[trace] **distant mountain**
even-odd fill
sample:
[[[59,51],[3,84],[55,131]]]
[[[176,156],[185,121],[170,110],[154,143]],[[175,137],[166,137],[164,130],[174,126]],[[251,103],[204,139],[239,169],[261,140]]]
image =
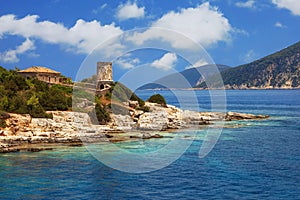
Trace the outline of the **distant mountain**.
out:
[[[171,74],[157,80],[152,83],[146,84],[139,88],[139,90],[151,89],[170,88],[191,88],[196,86],[204,80],[202,74],[206,77],[210,76],[217,72],[216,66],[220,72],[230,68],[229,66],[224,65],[213,65],[210,64],[206,65],[194,68],[190,68],[180,72]]]
[[[227,69],[221,72],[225,88],[228,89],[249,89],[254,88],[258,89],[279,88],[283,89],[288,88],[300,88],[300,42],[295,44],[275,53],[250,63],[236,67]],[[206,88],[205,81],[199,82],[197,87],[202,88]],[[216,88],[220,87],[220,83],[216,82],[213,87]],[[213,75],[211,78],[213,79]]]

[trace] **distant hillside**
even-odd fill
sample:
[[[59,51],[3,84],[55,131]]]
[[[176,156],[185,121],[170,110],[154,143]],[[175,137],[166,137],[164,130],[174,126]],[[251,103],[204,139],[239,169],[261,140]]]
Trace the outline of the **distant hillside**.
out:
[[[164,77],[157,80],[153,83],[146,84],[138,89],[141,90],[148,89],[169,88],[188,88],[195,87],[198,83],[202,83],[203,79],[201,75],[202,73],[203,74],[207,77],[213,75],[214,71],[210,69],[215,65],[206,65],[194,68],[190,68],[178,73],[174,73]],[[217,69],[221,72],[231,67],[224,65],[216,65],[219,68]],[[201,73],[200,75],[199,70]]]
[[[221,73],[224,83],[226,89],[245,89],[258,88],[256,89],[281,88],[283,89],[288,88],[300,88],[300,42],[297,43],[282,50],[253,62],[247,64],[232,68],[227,69],[222,72]],[[205,82],[203,81],[198,84],[198,87],[202,88],[206,88]],[[215,83],[214,87],[218,88],[220,83]]]

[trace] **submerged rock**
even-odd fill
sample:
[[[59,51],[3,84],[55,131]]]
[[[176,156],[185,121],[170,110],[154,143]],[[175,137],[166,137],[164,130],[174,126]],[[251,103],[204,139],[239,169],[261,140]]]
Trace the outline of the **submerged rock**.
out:
[[[270,117],[267,115],[258,115],[250,114],[242,113],[232,112],[228,112],[225,117],[226,122],[227,121],[236,120],[241,120],[258,119],[265,119]]]
[[[131,135],[130,138],[135,139],[146,139],[159,138],[163,138],[163,136],[159,134],[155,133],[154,134],[151,132],[146,132],[142,133],[136,133],[135,135]]]
[[[26,151],[31,152],[36,152],[48,150],[53,150],[53,148],[30,148],[26,149]]]

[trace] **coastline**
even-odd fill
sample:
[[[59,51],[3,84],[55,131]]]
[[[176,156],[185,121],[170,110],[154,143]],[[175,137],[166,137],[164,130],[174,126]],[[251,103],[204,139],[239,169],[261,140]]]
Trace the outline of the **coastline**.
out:
[[[263,88],[258,87],[244,88],[208,88],[210,89],[206,88],[161,88],[147,89],[143,89],[139,91],[152,91],[150,90],[157,91],[175,90],[182,91],[191,91],[196,90],[194,91],[201,90],[300,90],[300,86],[298,87],[291,87],[283,88],[285,87],[277,88],[267,88],[269,87]]]
[[[192,129],[196,130],[203,129],[208,125],[212,125],[220,121],[255,120],[270,118],[266,115],[257,115],[233,112],[222,113],[218,112],[199,112],[186,110],[182,110],[174,106],[169,105],[165,106],[147,102],[147,105],[150,109],[149,113],[138,110],[134,110],[128,115],[117,115],[111,114],[112,118],[111,122],[105,125],[98,125],[92,124],[90,117],[87,113],[83,113],[68,111],[54,111],[48,112],[53,115],[53,119],[43,118],[33,118],[27,114],[17,114],[9,113],[10,117],[6,120],[7,128],[0,128],[0,153],[4,153],[22,151],[30,151],[35,152],[45,150],[51,150],[58,146],[81,146],[85,143],[112,142],[118,142],[150,139],[163,138],[165,133],[175,132],[179,130]]]

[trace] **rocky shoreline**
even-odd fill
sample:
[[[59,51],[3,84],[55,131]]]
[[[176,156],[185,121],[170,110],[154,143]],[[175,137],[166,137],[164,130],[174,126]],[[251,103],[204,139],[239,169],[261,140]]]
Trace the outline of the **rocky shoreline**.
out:
[[[222,88],[217,87],[215,88],[204,88],[200,87],[186,88],[161,88],[145,89],[143,90],[155,91],[155,90],[159,91],[170,90],[176,90],[189,91],[206,90],[299,90],[300,88],[300,86],[294,87],[287,87],[289,86],[283,87],[270,87],[272,86],[264,87],[251,87],[240,85],[242,86],[233,85],[235,86],[228,85],[226,85]]]
[[[149,112],[144,112],[140,110],[132,109],[128,115],[119,115],[111,114],[112,120],[108,125],[97,125],[93,124],[88,114],[68,111],[51,111],[53,119],[41,118],[33,118],[27,114],[17,114],[9,113],[9,117],[6,121],[6,128],[0,128],[0,152],[4,153],[20,151],[30,151],[34,152],[44,150],[52,150],[56,145],[79,146],[84,143],[105,142],[116,142],[140,139],[144,139],[159,138],[163,137],[162,131],[167,131],[190,128],[200,129],[217,121],[250,120],[264,119],[270,117],[265,115],[259,115],[231,112],[224,113],[214,112],[201,112],[182,110],[174,106],[168,105],[164,107],[158,104],[146,102],[146,106],[150,107]]]

